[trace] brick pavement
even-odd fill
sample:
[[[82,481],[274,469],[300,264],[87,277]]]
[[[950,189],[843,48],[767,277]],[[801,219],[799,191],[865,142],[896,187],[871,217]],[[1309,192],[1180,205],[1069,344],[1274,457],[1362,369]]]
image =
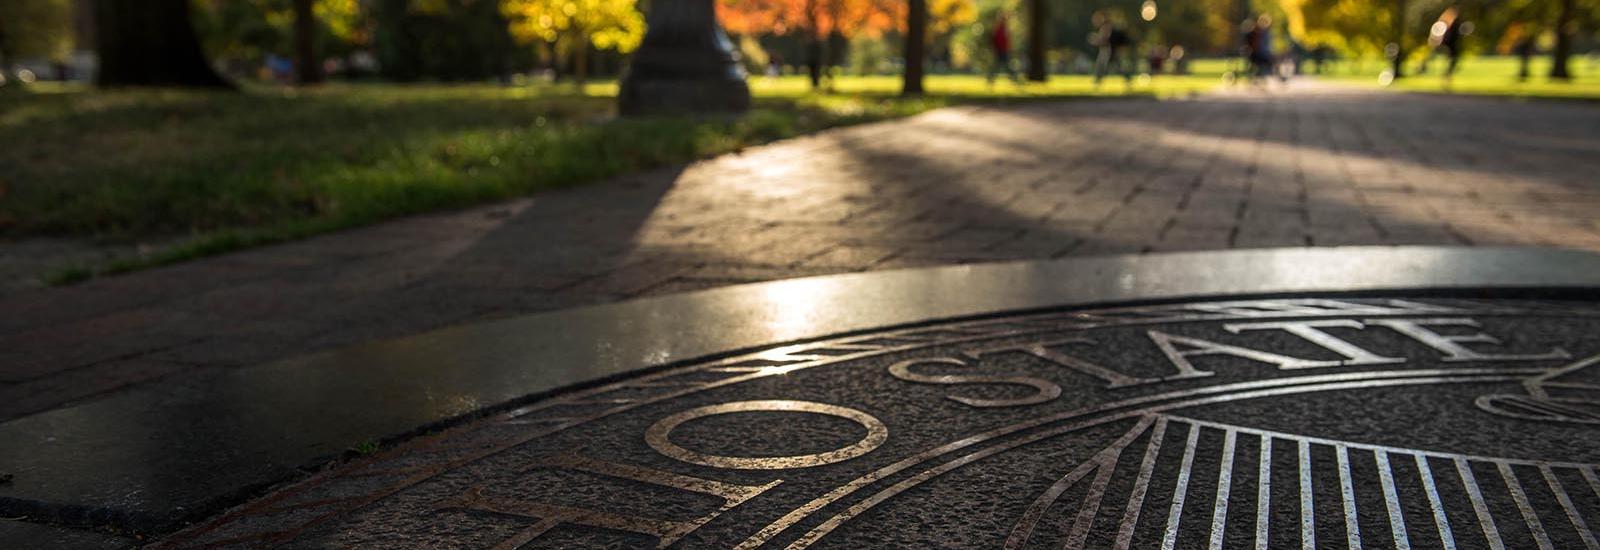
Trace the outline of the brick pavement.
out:
[[[437,327],[635,297],[790,277],[968,262],[1055,258],[1076,255],[1256,247],[1409,244],[1460,245],[1550,245],[1600,250],[1600,109],[1587,105],[1385,94],[1308,86],[1293,92],[1264,95],[1240,92],[1169,102],[1113,100],[940,110],[907,120],[843,129],[765,146],[676,169],[639,174],[496,205],[413,219],[61,288],[25,290],[0,295],[0,420],[102,397],[140,384],[183,383],[216,372],[359,342],[421,332]]]

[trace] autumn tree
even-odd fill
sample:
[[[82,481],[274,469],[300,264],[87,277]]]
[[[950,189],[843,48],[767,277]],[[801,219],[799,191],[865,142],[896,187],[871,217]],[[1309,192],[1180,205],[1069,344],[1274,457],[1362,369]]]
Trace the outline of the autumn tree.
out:
[[[644,35],[644,18],[635,6],[634,0],[504,0],[501,9],[509,21],[513,38],[523,44],[539,42],[551,45],[553,51],[561,41],[567,41],[574,55],[575,80],[581,85],[587,78],[588,50],[592,48],[628,53],[638,47]]]
[[[930,41],[948,37],[948,35],[959,28],[970,24],[977,20],[977,9],[975,0],[927,0],[928,8],[928,22],[929,28],[928,37]]]
[[[848,37],[864,32],[876,34],[891,29],[897,29],[907,19],[905,0],[720,0],[720,16],[724,27],[730,32],[741,34],[767,33],[781,35],[799,32],[805,37],[807,53],[806,58],[813,87],[820,87],[823,67],[823,41],[830,36]]]
[[[1493,4],[1493,9],[1479,9],[1476,34],[1499,37],[1496,49],[1502,53],[1514,51],[1518,42],[1532,41],[1541,34],[1548,33],[1549,39],[1551,64],[1548,75],[1551,79],[1564,80],[1571,78],[1569,63],[1582,27],[1587,26],[1592,30],[1594,25],[1600,22],[1600,3],[1580,0],[1499,0]],[[1589,9],[1582,8],[1585,3]]]
[[[1305,36],[1299,38],[1311,43],[1322,44],[1362,57],[1383,54],[1386,45],[1394,41],[1400,13],[1392,8],[1392,0],[1298,0],[1285,6],[1292,6],[1288,19],[1302,19]]]

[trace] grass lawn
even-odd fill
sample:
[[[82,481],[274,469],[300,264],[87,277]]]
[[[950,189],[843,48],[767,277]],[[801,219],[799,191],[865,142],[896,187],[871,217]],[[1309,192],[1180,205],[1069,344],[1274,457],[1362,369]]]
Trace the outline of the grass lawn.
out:
[[[111,91],[40,85],[25,93],[0,94],[0,239],[46,235],[85,237],[113,243],[179,242],[105,265],[67,266],[46,278],[59,283],[317,234],[399,216],[509,198],[547,188],[589,182],[632,171],[674,164],[831,127],[898,117],[953,104],[1093,96],[1171,97],[1208,89],[1220,83],[1219,74],[1140,79],[1130,88],[1113,79],[1097,90],[1085,76],[1056,76],[1048,84],[987,83],[979,76],[931,76],[926,98],[900,99],[898,76],[840,77],[830,94],[812,93],[803,77],[751,78],[757,108],[737,119],[621,119],[614,116],[615,82],[594,82],[580,92],[573,86],[335,84],[308,90],[251,87],[241,94],[171,90]]]
[[[1579,55],[1571,58],[1568,67],[1575,77],[1568,81],[1553,81],[1547,78],[1550,62],[1548,55],[1542,55],[1533,59],[1530,65],[1530,78],[1525,82],[1518,82],[1519,60],[1512,56],[1469,57],[1463,58],[1453,79],[1447,87],[1441,75],[1446,64],[1443,58],[1434,60],[1430,73],[1417,76],[1415,63],[1409,66],[1410,76],[1400,79],[1386,88],[1402,91],[1502,96],[1517,98],[1550,99],[1600,100],[1600,58]],[[1378,73],[1386,68],[1373,61],[1363,67],[1347,66],[1327,78],[1335,80],[1375,86],[1379,86]]]

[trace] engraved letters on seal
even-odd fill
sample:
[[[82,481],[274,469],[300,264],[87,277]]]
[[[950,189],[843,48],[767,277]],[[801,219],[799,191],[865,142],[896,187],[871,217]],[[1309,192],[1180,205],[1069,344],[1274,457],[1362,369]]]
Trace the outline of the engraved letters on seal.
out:
[[[605,461],[569,453],[547,457],[526,471],[555,468],[572,470],[721,498],[723,505],[703,515],[684,519],[661,519],[586,508],[487,495],[485,485],[475,486],[454,498],[438,503],[436,510],[459,509],[528,518],[536,521],[495,546],[496,550],[514,550],[562,524],[575,524],[650,535],[659,538],[659,547],[665,547],[729,510],[780,484],[778,480],[759,486],[739,485],[636,466]]]
[[[702,548],[912,547],[1051,548],[1312,548],[1327,547],[1600,549],[1594,530],[1600,523],[1600,421],[1600,340],[1571,336],[1600,326],[1600,309],[1585,302],[1558,302],[1307,298],[1202,302],[1008,315],[884,330],[770,348],[658,371],[526,404],[475,426],[491,436],[440,449],[433,465],[384,458],[323,483],[360,485],[387,475],[402,480],[353,505],[374,512],[341,516],[339,532],[362,532],[367,517],[402,517],[414,536],[474,529],[485,547],[668,546]],[[760,433],[771,422],[814,422],[824,416],[843,430],[773,430],[818,441],[790,441]],[[432,516],[387,501],[419,494]],[[744,442],[763,437],[777,449],[754,453]]]
[[[872,452],[888,438],[888,429],[876,418],[858,410],[820,403],[789,400],[764,400],[726,403],[686,410],[664,418],[652,425],[646,432],[645,437],[648,444],[660,454],[688,463],[721,468],[766,470],[814,467],[851,459]],[[674,444],[670,438],[672,430],[684,422],[713,415],[759,411],[782,412],[801,412],[841,417],[856,423],[866,429],[866,433],[859,441],[833,451],[803,455],[768,457],[741,457],[721,456],[692,451]]]
[[[1399,548],[1466,541],[1500,548],[1517,545],[1508,532],[1533,533],[1539,547],[1564,539],[1589,544],[1599,517],[1582,507],[1593,502],[1569,489],[1595,480],[1595,464],[1377,445],[1181,416],[1183,409],[1289,395],[1311,400],[1326,392],[1524,381],[1525,394],[1487,394],[1467,404],[1505,419],[1600,424],[1600,384],[1566,380],[1600,362],[1600,356],[1550,368],[1535,364],[1571,358],[1565,348],[1510,349],[1464,309],[1397,300],[1384,305],[1321,300],[1198,305],[1145,329],[1138,315],[1123,321],[1138,337],[1121,339],[1119,345],[1145,345],[1142,355],[1096,352],[1102,342],[1088,335],[1064,335],[1047,323],[1012,321],[924,329],[932,338],[911,331],[755,355],[770,365],[719,369],[754,377],[803,375],[807,365],[844,365],[892,351],[907,352],[878,371],[901,383],[938,387],[934,394],[969,408],[1015,414],[1017,422],[977,434],[952,434],[950,443],[900,457],[783,514],[745,538],[738,548],[811,546],[865,513],[949,472],[1051,438],[1068,438],[1099,425],[1124,425],[1121,437],[1064,470],[1044,490],[1032,495],[1003,542],[1005,549],[1046,545],[1066,548],[1227,547],[1237,540],[1259,549],[1291,545],[1314,549],[1320,536],[1352,545],[1379,542]],[[650,423],[643,440],[657,454],[696,467],[743,471],[854,468],[855,460],[878,453],[895,430],[892,423],[846,403],[769,399],[721,402],[665,413]],[[711,416],[765,411],[829,415],[849,420],[865,431],[857,440],[826,452],[781,456],[749,456],[674,438],[675,428]],[[666,545],[714,519],[712,514],[685,524],[615,523],[628,531],[659,534]],[[1064,412],[1047,412],[1070,391],[1098,391],[1103,402]],[[727,510],[756,495],[782,492],[775,481],[726,498]],[[1548,517],[1530,502],[1561,502],[1565,513]],[[1499,502],[1512,502],[1520,515],[1508,518],[1490,513]],[[565,515],[559,521],[607,527],[591,516]],[[1287,336],[1302,344],[1292,349],[1273,346]],[[1274,522],[1271,515],[1285,509],[1294,521]],[[1359,518],[1376,513],[1385,520],[1365,525]],[[1158,358],[1159,364],[1130,363],[1134,357]],[[936,346],[943,351],[920,356],[915,350]],[[1164,319],[1159,307],[1139,314]],[[466,499],[481,510],[493,501]]]

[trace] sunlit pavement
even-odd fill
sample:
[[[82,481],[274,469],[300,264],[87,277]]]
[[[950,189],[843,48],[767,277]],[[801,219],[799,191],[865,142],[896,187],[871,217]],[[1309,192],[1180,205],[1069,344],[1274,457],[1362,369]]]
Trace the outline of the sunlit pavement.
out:
[[[348,344],[537,311],[756,281],[863,270],[1113,253],[1264,247],[1393,244],[1564,246],[1600,251],[1600,109],[1587,105],[1375,93],[1310,85],[1267,93],[1242,88],[1187,101],[1104,100],[935,111],[912,119],[827,132],[698,163],[467,211],[430,216],[67,287],[21,292],[0,299],[0,420],[107,395],[137,384],[183,383],[222,368],[241,367]]]

